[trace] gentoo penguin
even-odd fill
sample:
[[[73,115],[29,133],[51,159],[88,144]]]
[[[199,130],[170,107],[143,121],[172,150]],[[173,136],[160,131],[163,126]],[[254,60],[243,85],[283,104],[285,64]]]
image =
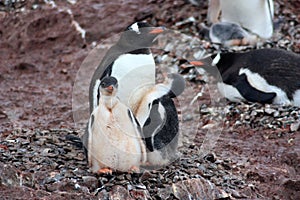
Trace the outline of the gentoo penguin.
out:
[[[242,53],[221,53],[205,58],[199,62],[200,61],[192,61],[190,63],[196,66],[201,66],[209,72],[212,65],[216,65],[221,75],[223,82],[218,82],[218,87],[220,91],[225,97],[231,101],[237,102],[245,100],[252,102],[269,103],[284,105],[289,105],[300,106],[300,55],[294,53],[289,51],[277,49],[260,49]]]
[[[120,101],[116,96],[118,85],[117,79],[113,77],[106,77],[101,80],[99,90],[101,94],[98,106],[93,110],[88,123],[88,160],[89,166],[93,172],[103,173],[112,172],[112,170],[116,170],[126,172],[132,171],[137,172],[139,171],[139,167],[146,159],[146,152],[144,143],[141,137],[141,130],[139,124],[130,109],[122,103]]]
[[[137,96],[141,96],[139,105],[132,109],[142,128],[147,150],[147,162],[149,166],[160,166],[165,165],[176,158],[176,153],[178,142],[178,133],[179,131],[178,116],[174,102],[169,100],[178,96],[184,91],[185,85],[184,79],[179,74],[169,74],[164,82],[149,88],[146,94],[138,93],[134,94]]]
[[[125,32],[122,33],[118,42],[110,48],[95,71],[91,80],[89,90],[89,96],[90,114],[97,107],[100,96],[98,89],[101,81],[104,77],[113,76],[119,81],[119,87],[117,95],[121,102],[128,106],[129,96],[135,96],[131,94],[137,89],[144,86],[151,86],[155,85],[155,62],[151,52],[150,48],[158,34],[164,32],[165,28],[161,27],[153,27],[144,22],[135,22],[126,28]],[[88,133],[86,132],[81,138],[85,148],[87,148]]]
[[[225,22],[235,23],[264,39],[270,38],[273,33],[273,21],[272,23],[274,12],[274,5],[273,0],[253,0],[249,1],[241,0],[210,0],[209,3],[208,13],[207,17],[209,22],[214,23],[219,22],[219,16],[221,12],[220,21]]]
[[[90,113],[97,105],[99,97],[98,88],[101,80],[107,76],[113,76],[117,78],[120,86],[117,95],[120,99],[120,101],[128,105],[128,98],[135,89],[141,86],[148,85],[155,85],[155,63],[150,48],[158,34],[162,33],[165,29],[162,27],[151,27],[148,23],[142,22],[135,22],[126,28],[126,31],[122,33],[118,42],[109,49],[102,61],[95,71],[91,80],[89,91]]]
[[[235,23],[225,22],[219,22],[212,25],[209,30],[209,37],[212,42],[215,43],[221,44],[228,47],[231,46],[249,45],[253,45],[257,42],[258,38],[257,36],[249,33],[245,30],[239,25]]]

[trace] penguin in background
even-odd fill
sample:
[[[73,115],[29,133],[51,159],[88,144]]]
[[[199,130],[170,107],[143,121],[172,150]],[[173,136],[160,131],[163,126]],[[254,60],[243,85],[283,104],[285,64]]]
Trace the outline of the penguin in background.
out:
[[[136,88],[155,85],[155,62],[151,52],[150,48],[157,36],[165,31],[165,28],[161,27],[153,27],[145,22],[135,22],[127,27],[125,31],[121,34],[118,42],[110,48],[97,68],[94,73],[91,80],[89,90],[89,96],[90,114],[97,106],[99,101],[100,95],[98,88],[102,79],[108,76],[113,76],[119,81],[119,86],[117,96],[121,102],[128,106],[129,97]],[[81,139],[84,147],[87,148],[88,131],[87,130]]]
[[[225,47],[236,46],[254,45],[258,42],[259,38],[255,35],[251,34],[244,29],[239,25],[235,23],[227,22],[219,22],[212,25],[209,30],[209,37],[212,43],[221,44],[225,46]]]
[[[300,107],[300,55],[289,51],[278,49],[260,49],[242,53],[230,52],[232,53],[221,53],[210,56],[199,61],[191,61],[190,63],[195,66],[204,68],[206,71],[211,72],[211,66],[216,66],[221,74],[222,82],[217,83],[220,93],[229,100],[235,102],[246,101],[264,103],[270,103],[282,105],[291,105]]]
[[[167,165],[172,161],[177,158],[177,152],[179,129],[178,114],[174,103],[171,99],[180,95],[184,91],[185,85],[185,80],[179,74],[168,74],[164,82],[156,85],[152,87],[140,98],[140,102],[136,108],[135,106],[133,111],[141,126],[147,151],[147,167],[151,167]],[[139,93],[135,94],[139,97]]]
[[[141,129],[138,122],[129,108],[121,102],[116,96],[118,88],[118,81],[113,77],[106,77],[102,79],[99,88],[101,95],[99,99],[98,106],[93,110],[88,123],[88,160],[89,166],[94,173],[112,173],[112,171],[133,172],[139,172],[139,168],[141,164],[145,163],[146,159],[146,149],[141,137]]]
[[[208,18],[208,22],[213,23],[224,22],[235,23],[248,30],[252,33],[259,36],[260,38],[267,39],[271,37],[273,33],[273,25],[274,9],[274,5],[273,0],[253,0],[249,1],[239,0],[210,0],[209,3],[207,18]],[[220,21],[219,16],[221,12]]]

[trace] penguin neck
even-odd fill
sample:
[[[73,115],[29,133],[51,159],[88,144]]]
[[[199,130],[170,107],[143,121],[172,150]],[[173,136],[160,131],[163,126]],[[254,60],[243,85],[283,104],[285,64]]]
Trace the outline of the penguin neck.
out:
[[[228,53],[217,54],[213,56],[212,55],[213,62],[212,60],[212,65],[217,67],[220,73],[221,74],[222,74],[232,66],[233,62],[233,61],[237,55],[237,54],[232,53],[228,52]]]
[[[127,54],[151,54],[151,51],[149,47],[142,47],[136,46],[129,44],[130,45],[126,44],[118,43],[117,45],[117,49],[118,47],[120,51],[123,55],[124,53]]]
[[[105,105],[105,106],[108,110],[112,110],[119,101],[117,97],[116,96],[112,96],[102,95],[99,101],[99,105],[101,104]]]
[[[150,48],[140,48],[142,49],[138,49],[128,52],[131,54],[151,54],[151,52]]]
[[[227,56],[225,56],[218,54],[216,54],[205,58],[202,60],[204,64],[203,66],[199,66],[202,68],[208,73],[213,76],[216,77],[218,77],[220,73],[221,77],[227,69],[228,70],[229,67],[231,63],[227,58]]]

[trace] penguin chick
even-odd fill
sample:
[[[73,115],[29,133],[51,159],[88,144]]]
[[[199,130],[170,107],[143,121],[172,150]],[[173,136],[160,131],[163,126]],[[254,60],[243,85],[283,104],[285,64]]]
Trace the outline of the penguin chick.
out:
[[[164,82],[165,83],[158,84],[148,89],[146,93],[142,92],[143,96],[139,98],[139,92],[135,93],[140,100],[138,105],[135,106],[134,113],[141,125],[143,132],[143,136],[146,144],[147,152],[147,161],[149,166],[160,166],[165,165],[176,158],[178,142],[178,135],[179,127],[177,111],[174,103],[171,98],[174,98],[178,96],[184,91],[185,85],[184,79],[179,74],[169,74]]]
[[[108,172],[110,173],[114,170],[125,172],[133,171],[138,173],[140,164],[144,163],[146,159],[146,151],[145,146],[141,138],[141,129],[138,122],[129,108],[120,102],[116,95],[118,87],[117,79],[113,77],[106,77],[101,82],[99,88],[101,95],[99,100],[99,104],[92,113],[88,125],[88,160],[89,166],[93,172],[104,173]]]
[[[299,55],[289,51],[278,49],[260,49],[242,53],[222,53],[210,56],[200,61],[192,61],[190,63],[196,66],[202,67],[210,73],[214,65],[217,67],[222,78],[222,82],[218,82],[218,87],[221,94],[228,99],[235,102],[245,101],[264,103],[270,103],[282,105],[292,105],[300,107],[300,64],[300,57]]]
[[[214,43],[218,43],[223,45],[227,47],[232,46],[250,45],[254,45],[258,41],[258,37],[255,35],[249,33],[240,26],[238,24],[226,22],[220,22],[212,25],[210,29],[209,34],[210,40]]]

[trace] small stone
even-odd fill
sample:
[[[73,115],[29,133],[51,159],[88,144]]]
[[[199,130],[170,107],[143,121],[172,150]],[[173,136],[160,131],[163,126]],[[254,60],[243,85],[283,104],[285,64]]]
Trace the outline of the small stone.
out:
[[[140,180],[140,182],[142,182],[149,179],[150,178],[154,177],[155,176],[148,171],[146,171],[141,175]]]
[[[189,121],[193,120],[193,116],[190,114],[185,115],[183,117],[183,121],[186,122],[184,121]]]
[[[276,110],[271,108],[265,108],[265,113],[269,114],[269,115],[273,114]]]
[[[96,177],[90,176],[83,176],[82,178],[84,186],[87,186],[88,188],[92,188],[94,189],[98,187],[98,179]]]
[[[299,121],[292,123],[290,126],[290,130],[293,132],[299,130],[300,125],[300,121]]]

